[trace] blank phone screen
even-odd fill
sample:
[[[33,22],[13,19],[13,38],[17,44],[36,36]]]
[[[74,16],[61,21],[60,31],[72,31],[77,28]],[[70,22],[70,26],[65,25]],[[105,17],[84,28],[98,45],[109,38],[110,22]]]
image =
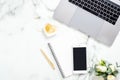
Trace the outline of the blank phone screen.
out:
[[[76,47],[78,48],[73,48],[73,60],[74,70],[86,70],[87,69],[87,65],[86,62],[87,64],[86,59],[86,47]]]

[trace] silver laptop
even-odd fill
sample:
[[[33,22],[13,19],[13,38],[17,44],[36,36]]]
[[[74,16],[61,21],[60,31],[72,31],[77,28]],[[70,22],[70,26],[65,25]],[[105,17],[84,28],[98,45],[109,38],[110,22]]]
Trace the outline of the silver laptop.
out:
[[[76,29],[78,29],[82,32],[86,34],[103,43],[109,46],[112,45],[112,44],[116,37],[119,32],[120,28],[120,16],[119,18],[120,12],[120,1],[118,0],[61,0],[59,4],[54,13],[53,17],[57,20],[63,23]]]

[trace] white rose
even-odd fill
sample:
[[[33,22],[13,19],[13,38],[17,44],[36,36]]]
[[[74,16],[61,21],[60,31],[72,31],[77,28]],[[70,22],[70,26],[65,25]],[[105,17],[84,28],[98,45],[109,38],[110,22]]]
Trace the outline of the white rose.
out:
[[[107,78],[107,80],[115,80],[115,76],[111,75],[108,75]]]
[[[106,66],[102,66],[98,65],[97,67],[96,65],[96,70],[102,72],[106,72],[107,70]]]
[[[111,65],[109,66],[111,69],[113,73],[115,70],[115,66]]]

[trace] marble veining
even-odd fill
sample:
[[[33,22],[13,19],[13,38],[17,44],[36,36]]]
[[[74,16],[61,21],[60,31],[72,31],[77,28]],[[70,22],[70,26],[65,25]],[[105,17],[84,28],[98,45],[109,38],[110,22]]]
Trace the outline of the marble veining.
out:
[[[14,15],[15,14],[15,10],[16,10],[22,6],[23,6],[24,2],[24,0],[0,0],[0,18],[4,17],[5,15],[10,14]]]
[[[60,23],[52,19],[53,12],[60,0],[0,0],[0,80],[86,80],[90,79],[88,74],[83,76],[75,75],[65,79],[62,78],[58,69],[57,66],[55,71],[52,70],[38,49],[43,48],[49,56],[52,61],[54,61],[53,57],[48,49],[47,43],[50,41],[63,36],[62,34],[68,35],[75,34],[79,37],[81,37],[80,42],[81,43],[87,43],[88,48],[89,50],[88,51],[91,56],[89,56],[89,60],[91,60],[90,65],[99,57],[100,58],[104,58],[110,61],[116,62],[120,63],[119,52],[120,54],[120,35],[119,33],[112,47],[107,47],[91,38],[88,39],[86,36],[79,32],[71,29]],[[55,37],[49,38],[47,38],[43,35],[42,30],[43,26],[47,23],[55,24],[57,28],[58,32]],[[36,17],[41,17],[37,20]]]

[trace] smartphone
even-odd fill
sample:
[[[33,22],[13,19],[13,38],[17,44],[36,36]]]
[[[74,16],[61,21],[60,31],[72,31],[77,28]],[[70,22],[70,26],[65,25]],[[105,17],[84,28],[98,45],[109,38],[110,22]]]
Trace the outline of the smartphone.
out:
[[[87,73],[87,50],[85,45],[80,45],[82,46],[77,46],[73,47],[73,73],[81,74],[86,73]]]

